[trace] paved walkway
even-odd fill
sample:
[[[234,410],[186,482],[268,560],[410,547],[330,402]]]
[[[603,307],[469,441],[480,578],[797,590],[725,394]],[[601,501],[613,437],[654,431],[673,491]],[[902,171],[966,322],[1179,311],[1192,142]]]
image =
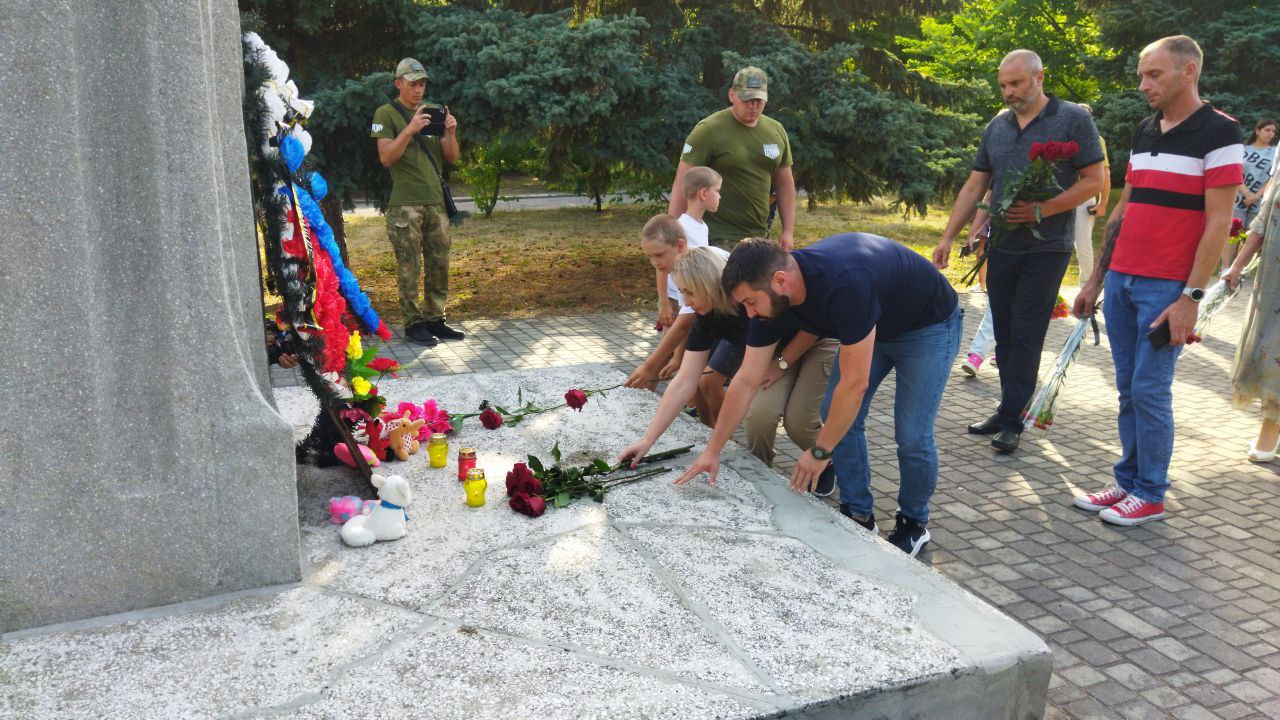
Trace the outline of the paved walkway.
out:
[[[1070,505],[1072,494],[1104,485],[1118,453],[1111,360],[1106,345],[1086,347],[1069,375],[1052,434],[1028,431],[1016,456],[996,456],[982,438],[966,435],[963,426],[990,413],[998,395],[998,380],[988,368],[974,381],[956,374],[948,387],[937,425],[941,468],[931,525],[934,541],[920,559],[1039,633],[1052,647],[1056,661],[1046,718],[1156,718],[1201,719],[1280,718],[1280,465],[1251,465],[1242,451],[1257,429],[1258,413],[1230,407],[1230,366],[1246,300],[1241,296],[1214,322],[1208,341],[1183,355],[1174,387],[1178,429],[1167,521],[1130,529],[1112,528]],[[470,338],[421,352],[397,341],[387,349],[417,376],[601,362],[629,371],[658,340],[650,318],[636,314],[462,322]],[[891,522],[897,489],[889,379],[878,393],[867,427],[881,529]],[[981,316],[983,295],[961,295],[967,309],[966,341]],[[1055,321],[1050,332],[1046,366],[1070,329],[1070,321]],[[798,451],[784,440],[779,445],[781,471],[786,472]],[[298,383],[296,374],[274,368],[277,384]]]

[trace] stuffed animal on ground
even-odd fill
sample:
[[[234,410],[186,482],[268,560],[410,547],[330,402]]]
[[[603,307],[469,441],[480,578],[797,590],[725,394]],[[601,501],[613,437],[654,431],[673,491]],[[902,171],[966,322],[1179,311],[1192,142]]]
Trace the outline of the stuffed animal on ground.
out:
[[[409,456],[418,452],[420,447],[418,436],[420,430],[426,422],[425,418],[414,421],[410,419],[410,412],[406,411],[400,419],[393,420],[387,424],[385,431],[390,449],[400,461],[408,460]]]
[[[359,515],[368,515],[380,502],[376,500],[364,500],[352,495],[338,497],[330,497],[329,506],[332,524],[343,524],[347,521]]]
[[[355,467],[355,462],[351,453],[345,442],[334,444],[333,452],[335,457],[344,464],[351,467]],[[381,462],[377,456],[370,448],[363,445],[356,445],[368,466],[375,467],[380,466]]]
[[[370,545],[378,541],[397,540],[406,534],[408,516],[405,508],[411,503],[411,489],[406,479],[398,475],[384,476],[374,473],[370,481],[377,488],[380,501],[368,515],[359,515],[348,520],[341,528],[340,535],[344,543],[350,546],[359,547]]]

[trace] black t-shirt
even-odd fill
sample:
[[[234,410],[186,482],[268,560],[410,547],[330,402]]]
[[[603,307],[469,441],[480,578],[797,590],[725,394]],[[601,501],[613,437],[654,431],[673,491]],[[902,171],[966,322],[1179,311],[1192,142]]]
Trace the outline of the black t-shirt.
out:
[[[777,341],[790,322],[802,330],[824,337],[837,338],[844,346],[862,341],[875,327],[878,340],[889,341],[904,333],[946,320],[957,309],[957,295],[943,275],[930,262],[914,251],[890,239],[866,233],[846,233],[826,238],[804,249],[791,252],[804,278],[806,296],[805,303],[791,306],[785,317],[770,322],[757,317],[750,322],[747,343],[752,346],[767,346]]]
[[[739,305],[738,312],[732,315],[716,312],[696,316],[686,342],[686,351],[710,351],[717,340],[722,340],[740,349],[746,348],[749,319],[744,309]],[[781,345],[788,343],[796,334],[794,325],[783,327],[779,336]]]

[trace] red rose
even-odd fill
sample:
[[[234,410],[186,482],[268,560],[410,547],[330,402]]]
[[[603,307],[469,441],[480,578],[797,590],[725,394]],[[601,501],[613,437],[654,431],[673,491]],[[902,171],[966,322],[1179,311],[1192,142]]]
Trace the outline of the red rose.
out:
[[[1230,232],[1230,236],[1235,237],[1242,233],[1244,229],[1244,223],[1238,218],[1233,217]]]
[[[545,512],[546,504],[544,500],[538,496],[532,496],[521,493],[512,497],[509,501],[509,506],[516,512],[532,517],[539,517]]]
[[[541,482],[524,463],[516,463],[512,470],[506,474],[506,484],[508,497],[512,497],[522,494],[539,495],[542,491]]]
[[[487,408],[479,414],[479,419],[483,427],[490,430],[496,429],[504,423],[504,419],[502,415],[491,408]]]
[[[1033,143],[1028,153],[1028,160],[1033,161],[1042,156],[1045,150],[1046,144],[1040,143]]]
[[[399,363],[392,359],[379,357],[369,362],[366,366],[370,369],[380,373],[385,373],[399,368]]]
[[[581,389],[571,389],[564,396],[566,402],[569,407],[580,412],[587,402],[587,396]]]

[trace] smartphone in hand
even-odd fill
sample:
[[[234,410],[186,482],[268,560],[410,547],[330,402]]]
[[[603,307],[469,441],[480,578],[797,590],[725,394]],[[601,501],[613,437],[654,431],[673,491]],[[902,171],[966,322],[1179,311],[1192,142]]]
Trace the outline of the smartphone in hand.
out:
[[[1171,341],[1171,331],[1167,318],[1161,325],[1153,329],[1147,333],[1147,338],[1154,350],[1160,350],[1169,345]]]

